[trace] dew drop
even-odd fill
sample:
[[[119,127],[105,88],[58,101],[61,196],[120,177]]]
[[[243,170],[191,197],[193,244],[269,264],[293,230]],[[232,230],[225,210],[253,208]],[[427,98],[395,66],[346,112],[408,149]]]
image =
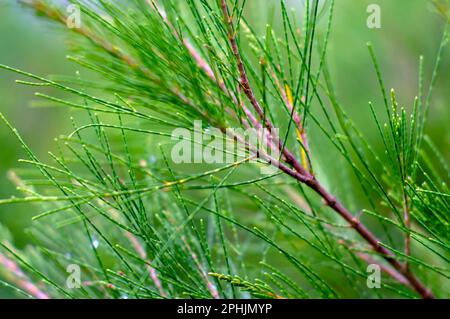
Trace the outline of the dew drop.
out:
[[[152,155],[150,155],[148,159],[148,161],[151,165],[152,164],[156,163],[157,159],[156,156]]]
[[[93,236],[92,243],[93,248],[97,249],[98,248],[100,243],[99,243],[98,239],[97,239],[94,237]]]

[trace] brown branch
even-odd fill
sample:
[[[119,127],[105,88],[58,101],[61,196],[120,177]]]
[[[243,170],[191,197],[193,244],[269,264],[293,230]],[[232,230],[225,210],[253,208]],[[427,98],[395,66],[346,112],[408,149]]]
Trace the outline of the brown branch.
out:
[[[395,269],[389,265],[381,263],[372,256],[363,252],[359,251],[355,246],[343,239],[340,239],[339,242],[341,244],[347,249],[352,252],[357,256],[364,261],[369,264],[374,264],[378,265],[383,272],[400,283],[406,286],[411,288],[409,281],[399,272]]]
[[[397,260],[395,254],[380,244],[378,238],[372,233],[346,208],[331,194],[324,188],[314,176],[304,169],[300,163],[289,150],[285,147],[281,140],[278,139],[278,146],[285,156],[286,162],[294,167],[293,169],[269,157],[265,154],[257,152],[257,155],[261,158],[267,160],[273,165],[297,180],[305,184],[321,196],[328,206],[336,212],[349,223],[349,225],[363,237],[372,247],[377,252],[396,270],[403,275],[412,287],[424,298],[433,298],[433,294],[420,281]],[[237,44],[227,6],[225,0],[221,0],[222,9],[226,22],[231,49],[236,59],[240,75],[240,84],[244,93],[269,132],[273,131],[274,127],[270,120],[265,115],[251,88],[250,84]],[[149,72],[140,67],[132,58],[122,53],[115,48],[84,29],[72,29],[92,41],[96,44],[125,62],[133,69],[138,69],[144,73]],[[65,24],[66,21],[63,15],[55,10],[52,11],[41,2],[37,0],[30,2],[36,10],[45,14],[51,18]],[[184,101],[186,100],[180,93],[174,92]]]
[[[233,92],[229,91],[223,80],[217,79],[217,78],[209,64],[186,38],[183,39],[177,30],[176,30],[168,19],[165,13],[157,4],[154,0],[147,0],[148,3],[153,10],[158,13],[172,33],[178,40],[183,42],[183,44],[199,67],[208,77],[213,83],[217,84],[222,91],[229,96],[234,104],[242,109],[246,117],[239,118],[237,114],[231,109],[227,107],[224,110],[237,120],[241,120],[243,125],[247,128],[251,128],[251,125],[259,130],[258,132],[260,140],[265,140],[269,148],[275,151],[278,147],[273,144],[272,136],[265,131],[262,130],[263,126],[243,102],[239,102]]]
[[[270,120],[266,115],[263,109],[257,100],[250,85],[249,79],[246,72],[238,47],[232,24],[232,21],[229,15],[227,5],[225,0],[221,0],[221,5],[228,34],[228,39],[230,43],[233,54],[235,56],[240,75],[240,84],[245,94],[263,123],[271,134],[274,130],[274,126]],[[292,153],[286,148],[281,140],[275,136],[278,141],[278,146],[286,158],[286,161],[294,167],[296,171],[305,176],[309,175]]]
[[[381,245],[380,240],[361,223],[358,219],[354,217],[350,211],[346,208],[332,195],[319,183],[315,177],[312,179],[307,181],[306,184],[323,198],[327,204],[349,223],[372,247],[377,252],[408,280],[411,286],[424,298],[434,298],[432,292],[411,272],[406,270],[404,266],[397,260],[395,254],[388,249]]]
[[[374,264],[378,265],[383,272],[389,276],[393,278],[400,283],[406,286],[411,287],[408,280],[403,275],[393,268],[387,265],[385,265],[381,263],[376,260],[371,256],[363,253],[356,253],[360,258],[369,264]]]
[[[313,175],[305,171],[301,166],[298,168],[294,165],[299,163],[295,158],[291,158],[292,154],[286,156],[288,161],[293,164],[296,172],[284,166],[278,167],[283,171],[287,173],[299,181],[304,183],[322,197],[326,204],[348,222],[351,227],[364,239],[372,246],[372,249],[378,253],[406,278],[413,288],[424,298],[434,298],[432,292],[412,273],[406,270],[404,266],[397,260],[393,252],[381,245],[380,240],[369,230],[345,207],[330,193],[327,191]],[[228,32],[228,38],[239,69],[241,86],[243,87],[244,92],[260,117],[265,120],[265,125],[269,130],[273,130],[273,125],[269,119],[265,118],[264,113],[255,96],[251,88],[236,41],[236,37],[233,30],[232,21],[229,15],[226,0],[221,0],[221,6]]]

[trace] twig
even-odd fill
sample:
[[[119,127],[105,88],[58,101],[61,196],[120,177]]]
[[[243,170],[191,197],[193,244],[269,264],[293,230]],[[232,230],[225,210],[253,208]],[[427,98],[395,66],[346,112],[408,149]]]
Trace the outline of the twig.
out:
[[[39,289],[35,284],[31,282],[28,278],[16,263],[4,255],[0,253],[0,265],[3,265],[7,271],[8,271],[14,276],[13,280],[15,284],[27,292],[34,297],[38,299],[50,299],[50,297],[44,292]]]
[[[69,29],[79,34],[89,40],[94,44],[98,46],[125,63],[134,70],[143,74],[157,85],[162,85],[161,81],[154,77],[152,73],[148,69],[143,67],[130,56],[125,54],[116,47],[98,37],[88,30],[82,27]],[[39,0],[31,0],[29,1],[22,1],[22,3],[31,7],[36,11],[55,21],[65,25],[68,18],[57,10],[48,6]],[[180,99],[182,102],[191,106],[205,118],[208,118],[208,114],[194,105],[194,104],[176,88],[172,87],[168,87],[167,89]]]
[[[403,275],[393,268],[387,265],[385,265],[381,263],[376,260],[371,256],[363,253],[357,253],[358,256],[369,264],[375,264],[379,266],[382,271],[399,282],[400,283],[406,286],[411,287],[409,282]]]
[[[207,287],[214,299],[219,299],[219,295],[217,290],[216,288],[209,279],[207,274],[200,263],[196,254],[192,249],[188,243],[184,235],[181,238],[186,247],[195,263],[200,273],[205,281],[207,285]]]
[[[146,266],[149,272],[151,278],[153,282],[157,288],[161,296],[166,297],[168,296],[165,292],[159,279],[156,271],[150,264],[146,262]],[[142,260],[146,261],[147,259],[147,255],[144,249],[136,237],[132,234],[128,232],[127,231],[127,236],[134,248],[138,253]]]
[[[408,202],[408,200],[405,189],[404,192],[404,218],[405,226],[407,229],[407,231],[405,235],[405,257],[409,257],[411,253],[411,235],[409,231],[411,225],[410,212],[410,208]],[[407,259],[405,262],[404,268],[405,266],[405,272],[409,272],[410,270],[409,263]]]
[[[266,116],[264,111],[257,100],[251,88],[249,80],[240,54],[236,40],[232,24],[232,21],[229,15],[227,5],[225,0],[221,0],[221,5],[224,17],[229,40],[233,54],[236,59],[240,75],[240,84],[245,94],[263,123],[270,133],[274,132],[274,126],[268,117]],[[287,162],[293,166],[300,174],[307,176],[308,173],[290,151],[286,148],[281,140],[276,135],[274,138],[278,140],[278,146],[285,156]]]
[[[402,274],[414,289],[424,298],[433,298],[433,294],[408,270],[401,263],[397,261],[394,253],[380,244],[378,238],[372,233],[346,208],[331,194],[321,185],[314,175],[306,170],[289,150],[286,148],[281,140],[277,138],[279,149],[283,152],[286,162],[294,168],[294,169],[276,160],[271,160],[269,156],[261,152],[257,152],[257,156],[263,159],[271,161],[270,163],[297,180],[305,184],[321,196],[327,205],[348,222],[350,226],[360,234],[372,247],[377,252],[386,260],[390,263],[393,268]],[[251,87],[238,47],[231,20],[228,11],[226,0],[221,0],[221,5],[226,24],[229,40],[233,54],[236,59],[240,76],[240,85],[243,91],[264,125],[270,132],[274,132],[274,127],[269,118],[266,117],[263,110],[255,96]],[[139,66],[132,58],[122,53],[115,48],[84,29],[80,28],[73,30],[88,38],[96,44],[125,62],[132,68],[140,71],[148,75],[150,79],[158,83],[148,71]],[[32,3],[37,11],[43,12],[50,17],[65,24],[65,18],[57,11],[45,7],[43,3],[37,0],[33,0]],[[168,88],[187,104],[189,101],[175,89]],[[203,64],[201,60],[196,61],[205,71],[211,75],[210,70]],[[252,124],[258,125],[259,121],[250,117]],[[201,110],[197,110],[201,114],[207,118],[209,114],[204,114]],[[243,110],[248,117],[252,112]]]
[[[297,172],[280,165],[280,169],[284,171],[299,181],[304,183],[322,197],[326,204],[348,222],[351,227],[355,230],[372,246],[373,250],[378,253],[406,278],[413,288],[424,298],[434,298],[432,292],[412,273],[406,270],[404,266],[397,260],[395,254],[388,249],[381,245],[380,240],[371,232],[345,207],[330,193],[322,186],[315,176],[304,170],[303,167],[298,168],[294,166]],[[264,119],[264,114],[251,88],[237,44],[235,34],[233,34],[232,20],[229,15],[226,0],[221,0],[221,5],[228,33],[230,44],[234,55],[237,61],[238,68],[240,73],[241,83],[245,93],[261,118]],[[265,118],[265,124],[269,130],[273,130],[273,126],[269,119]],[[294,158],[286,156],[288,161],[293,164],[299,162]]]
[[[384,264],[378,261],[370,255],[367,254],[362,252],[358,252],[357,249],[354,248],[352,244],[343,239],[339,239],[339,243],[346,247],[348,250],[353,251],[358,257],[364,261],[369,264],[374,264],[378,265],[383,272],[400,283],[411,288],[411,286],[408,280],[399,272],[395,269],[393,268],[389,265]]]

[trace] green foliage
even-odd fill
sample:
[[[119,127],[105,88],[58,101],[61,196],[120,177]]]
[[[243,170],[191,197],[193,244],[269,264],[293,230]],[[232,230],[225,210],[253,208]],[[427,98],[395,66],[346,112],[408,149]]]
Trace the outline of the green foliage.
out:
[[[332,28],[335,1],[306,1],[300,13],[289,11],[284,1],[275,1],[281,28],[268,24],[263,31],[255,29],[246,19],[246,1],[166,0],[158,6],[153,0],[107,1],[71,1],[82,9],[82,27],[69,32],[74,54],[67,58],[93,75],[47,78],[0,64],[1,68],[24,77],[16,83],[39,88],[38,97],[73,111],[71,132],[56,138],[49,164],[41,161],[4,116],[0,116],[29,156],[11,177],[24,197],[0,200],[1,205],[27,203],[37,211],[29,235],[34,243],[22,251],[13,248],[10,237],[1,238],[0,255],[17,261],[29,280],[50,297],[91,298],[249,298],[430,297],[430,290],[436,297],[449,297],[449,171],[444,158],[425,134],[425,126],[448,35],[447,21],[429,89],[425,92],[421,57],[418,96],[409,106],[400,107],[393,89],[389,100],[373,46],[368,45],[384,103],[381,107],[370,103],[374,126],[385,149],[376,150],[341,105],[334,90],[327,62],[327,47]],[[260,175],[260,168],[271,164],[259,153],[260,164],[248,163],[255,154],[249,145],[245,154],[229,165],[176,165],[170,157],[173,128],[193,129],[193,120],[203,120],[205,133],[212,127],[220,128],[261,126],[280,128],[280,169],[272,175]],[[64,25],[67,18],[65,8],[56,1],[30,0],[25,3],[39,14]],[[380,289],[367,289],[367,263],[379,265],[384,270]],[[67,288],[68,264],[80,265],[82,283],[79,289]],[[343,170],[333,173],[319,166],[336,154]],[[37,297],[23,288],[14,274],[5,284],[26,296]],[[61,98],[45,94],[46,87],[60,89],[68,98]],[[326,189],[336,183],[343,188],[335,191],[346,200],[339,201]],[[319,142],[328,146],[322,159],[316,151]],[[358,189],[347,191],[348,180],[356,178]]]

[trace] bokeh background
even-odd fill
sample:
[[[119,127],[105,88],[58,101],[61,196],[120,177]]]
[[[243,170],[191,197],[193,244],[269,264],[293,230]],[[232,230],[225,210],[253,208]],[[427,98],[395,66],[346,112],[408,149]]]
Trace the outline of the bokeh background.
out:
[[[337,0],[328,55],[328,61],[340,100],[349,114],[362,129],[370,119],[368,100],[380,103],[380,96],[366,44],[369,40],[373,43],[380,61],[387,88],[395,88],[401,105],[410,108],[417,93],[419,55],[425,56],[425,83],[428,84],[441,38],[444,18],[435,11],[429,0]],[[67,40],[61,30],[19,5],[17,0],[0,0],[0,63],[15,67],[40,75],[68,74],[73,75],[76,70],[75,66],[66,60],[67,50]],[[34,97],[35,89],[18,85],[14,81],[18,76],[0,69],[0,110],[20,132],[25,140],[41,158],[46,158],[48,151],[53,149],[53,138],[70,130],[70,111],[64,108],[43,107]],[[442,153],[447,163],[450,157],[450,111],[450,61],[449,50],[445,51],[426,130]],[[19,194],[7,177],[9,170],[22,167],[16,161],[25,157],[23,150],[4,124],[0,122],[0,199]],[[35,212],[32,205],[16,205],[12,206],[0,206],[0,222],[12,233],[16,246],[23,247],[28,241],[25,230],[31,223],[31,217]],[[260,17],[267,16],[267,0],[248,0],[250,20],[258,24],[265,20]],[[380,5],[382,12],[382,29],[370,29],[366,28],[367,6],[373,3]],[[290,6],[302,0],[290,0]],[[57,97],[61,92],[50,92]]]

